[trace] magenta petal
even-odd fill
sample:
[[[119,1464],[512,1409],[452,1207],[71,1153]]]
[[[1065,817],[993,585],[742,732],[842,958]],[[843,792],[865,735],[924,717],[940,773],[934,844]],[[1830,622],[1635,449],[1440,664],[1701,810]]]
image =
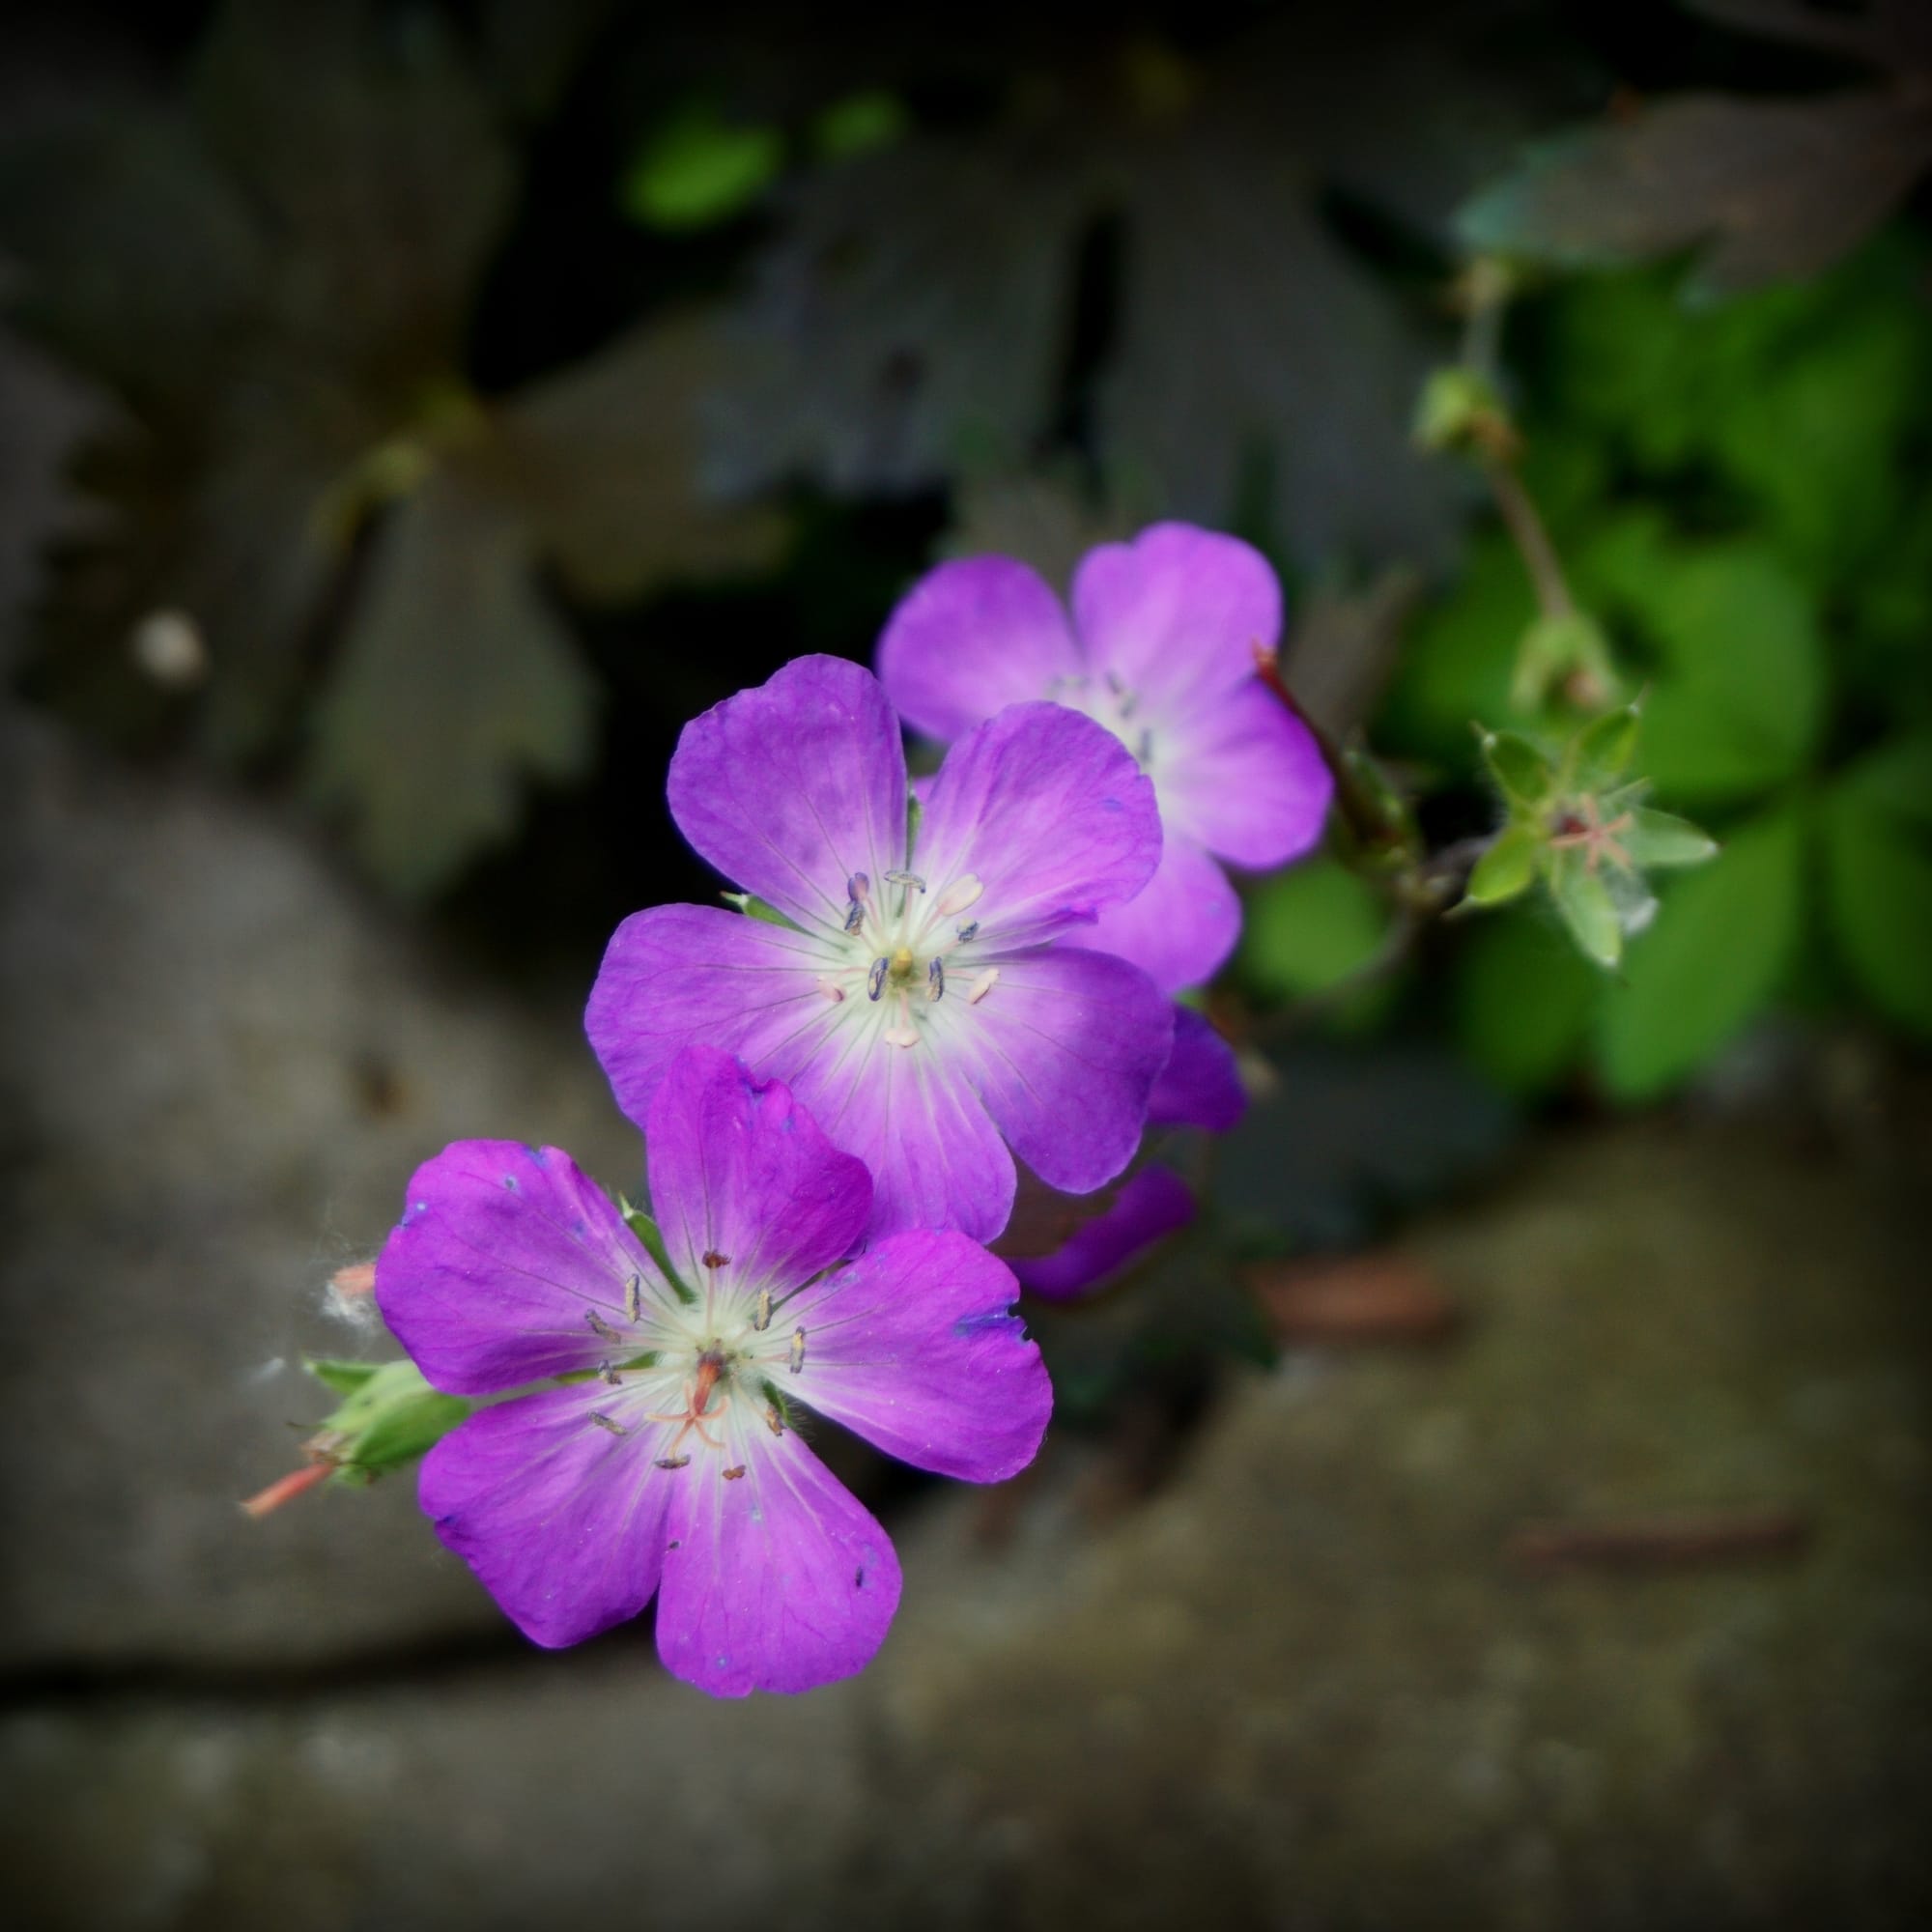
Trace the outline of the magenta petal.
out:
[[[1224,1133],[1237,1123],[1246,1110],[1246,1099],[1233,1049],[1203,1015],[1188,1008],[1176,1006],[1173,1052],[1150,1094],[1148,1116],[1149,1125],[1188,1125]]]
[[[591,1420],[602,1383],[546,1391],[481,1410],[431,1449],[421,1468],[418,1498],[441,1541],[463,1559],[524,1634],[546,1648],[573,1644],[639,1614],[658,1586],[666,1532],[667,1472],[656,1470],[637,1440],[609,1433]]]
[[[1016,1187],[1013,1159],[973,1084],[969,1069],[951,1054],[881,1048],[875,1042],[841,1057],[829,1050],[799,1070],[792,1084],[798,1095],[839,1146],[859,1156],[871,1171],[874,1190],[872,1231],[875,1237],[918,1227],[956,1227],[975,1239],[991,1240],[1006,1226]]]
[[[687,1043],[705,1042],[759,1065],[784,1046],[801,1058],[831,1024],[835,1009],[816,982],[826,961],[818,941],[790,929],[719,908],[676,905],[655,907],[625,920],[609,944],[584,1015],[588,1037],[623,1111],[642,1127],[650,1102],[672,1059]]]
[[[1009,1478],[1034,1459],[1051,1414],[1052,1391],[1038,1350],[1009,1311],[1019,1291],[1011,1270],[979,1244],[954,1232],[920,1231],[884,1239],[860,1260],[786,1301],[781,1320],[806,1331],[805,1359],[795,1386],[801,1400],[907,1463],[941,1474],[980,1482]]]
[[[890,616],[877,649],[876,666],[888,696],[908,725],[949,742],[1011,703],[1046,696],[1054,679],[1078,675],[1083,664],[1058,598],[1031,568],[1009,557],[986,556],[944,563],[917,582]]]
[[[1071,595],[1075,624],[1090,665],[1114,673],[1160,711],[1175,715],[1254,674],[1256,645],[1273,649],[1281,627],[1281,598],[1274,572],[1261,554],[1237,539],[1179,523],[1151,526],[1130,544],[1103,545],[1089,553],[1077,570]]]
[[[1233,864],[1257,869],[1280,867],[1309,850],[1320,838],[1332,792],[1332,779],[1312,734],[1264,685],[1255,680],[1176,729],[1160,780],[1161,809],[1173,835],[1192,838]]]
[[[1151,1244],[1191,1222],[1196,1211],[1193,1194],[1184,1181],[1168,1168],[1155,1164],[1143,1169],[1122,1186],[1110,1208],[1081,1228],[1050,1256],[1015,1259],[1010,1265],[1027,1292],[1050,1300],[1072,1299],[1122,1268]]]
[[[1241,931],[1241,901],[1217,863],[1191,839],[1170,831],[1165,839],[1159,867],[1146,887],[1131,900],[1102,909],[1094,926],[1078,934],[1080,945],[1124,957],[1144,970],[1168,993],[1208,981],[1231,954]]]
[[[715,1696],[742,1696],[753,1690],[799,1692],[856,1674],[876,1655],[896,1607],[902,1586],[898,1561],[883,1529],[791,1432],[772,1437],[760,1422],[743,1451],[743,1478],[724,1482],[708,1460],[675,1473],[656,1631],[660,1655],[671,1672]]]
[[[1089,1192],[1122,1172],[1139,1145],[1151,1087],[1171,1054],[1174,1024],[1172,1004],[1141,970],[1112,955],[1062,946],[998,959],[998,981],[974,1010],[979,1024],[959,1037],[970,1052],[982,1099],[1013,1152],[1050,1186],[1073,1193]]]
[[[1162,831],[1153,787],[1122,745],[1106,728],[1064,706],[1044,701],[1009,706],[952,745],[927,797],[914,859],[917,869],[937,882],[977,875],[985,890],[974,912],[989,943],[1027,945],[1086,920],[1097,907],[1129,897],[1143,887],[1158,864]]]
[[[673,1060],[648,1109],[647,1156],[651,1202],[673,1265],[693,1284],[712,1279],[722,1288],[791,1287],[858,1250],[866,1233],[872,1207],[872,1183],[864,1162],[836,1150],[781,1082],[753,1080],[740,1061],[714,1049],[695,1045]]]
[[[905,863],[906,771],[898,723],[877,680],[862,667],[828,656],[809,656],[788,663],[761,687],[739,693],[687,724],[670,765],[667,795],[673,817],[696,850],[729,879],[803,924],[839,929],[848,900],[847,880],[862,870],[874,879]]]
[[[458,1142],[419,1168],[412,1180],[404,1215],[378,1258],[375,1294],[384,1319],[431,1383],[453,1394],[492,1393],[545,1377],[594,1367],[611,1349],[589,1324],[593,1314],[608,1324],[626,1328],[627,1286],[636,1274],[652,1302],[669,1303],[670,1292],[611,1204],[562,1151],[495,1141]]]

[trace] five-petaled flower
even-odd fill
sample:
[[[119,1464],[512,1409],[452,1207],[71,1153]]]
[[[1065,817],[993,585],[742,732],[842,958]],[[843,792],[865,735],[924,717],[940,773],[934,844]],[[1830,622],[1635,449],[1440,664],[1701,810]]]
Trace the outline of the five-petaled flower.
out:
[[[1129,750],[1156,786],[1165,838],[1158,872],[1137,897],[1106,907],[1087,943],[1136,961],[1169,991],[1205,980],[1225,961],[1239,933],[1240,904],[1217,859],[1251,868],[1274,868],[1304,853],[1320,836],[1332,781],[1312,735],[1258,679],[1255,652],[1275,646],[1282,622],[1279,587],[1267,561],[1237,538],[1170,523],[1147,528],[1133,543],[1099,546],[1082,560],[1071,586],[1071,624],[1053,592],[1030,567],[1009,557],[987,556],[943,563],[915,585],[887,623],[876,663],[891,700],[911,726],[948,743],[1013,702],[1047,697],[1097,720]]]
[[[907,774],[898,724],[876,678],[858,665],[809,656],[695,720],[682,734],[667,786],[673,818],[696,851],[788,923],[696,906],[656,907],[630,917],[612,937],[588,1005],[586,1029],[621,1107],[641,1122],[672,1056],[692,1040],[718,1044],[792,1086],[836,1145],[863,1158],[874,1177],[876,1234],[948,1225],[988,1240],[1006,1226],[1015,1193],[1015,1154],[1052,1187],[1084,1194],[1119,1176],[1138,1147],[1150,1090],[1171,1052],[1172,1008],[1150,978],[1122,958],[1078,945],[1099,910],[1138,893],[1158,864],[1162,835],[1152,787],[1112,732],[1049,701],[1012,705],[960,738],[926,789],[916,831],[909,829]]]
[[[758,1083],[731,1057],[694,1047],[659,1082],[647,1122],[649,1179],[669,1277],[616,1208],[561,1151],[493,1141],[459,1142],[421,1168],[376,1268],[381,1312],[430,1381],[452,1394],[493,1394],[561,1377],[557,1385],[480,1409],[428,1454],[419,1497],[435,1527],[529,1637],[549,1647],[573,1643],[636,1615],[658,1594],[658,1649],[670,1670],[713,1694],[801,1690],[858,1672],[878,1649],[898,1601],[901,1574],[887,1535],[800,1439],[791,1404],[800,1401],[918,1466],[972,1481],[1001,1480],[1033,1459],[1047,1421],[1052,1394],[1037,1349],[1008,1311],[1018,1290],[1007,1267],[959,1232],[901,1233],[859,1252],[870,1219],[872,1187],[863,1163],[835,1150],[781,1083]]]

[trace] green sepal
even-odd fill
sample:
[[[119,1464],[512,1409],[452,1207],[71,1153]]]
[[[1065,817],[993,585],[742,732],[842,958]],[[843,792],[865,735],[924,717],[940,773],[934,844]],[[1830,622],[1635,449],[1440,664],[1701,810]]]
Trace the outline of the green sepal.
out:
[[[1638,870],[1701,865],[1717,855],[1719,845],[1696,825],[1677,815],[1648,808],[1638,808],[1632,811],[1632,826],[1615,836]]]
[[[1440,452],[1491,445],[1512,438],[1507,407],[1492,381],[1479,373],[1461,364],[1438,367],[1425,378],[1412,426],[1412,439],[1424,451]]]
[[[1506,826],[1479,859],[1469,874],[1463,904],[1481,907],[1499,905],[1520,895],[1534,881],[1539,858],[1547,843],[1536,824],[1518,820]]]
[[[1570,934],[1585,956],[1605,969],[1617,967],[1623,953],[1623,929],[1612,895],[1602,876],[1590,868],[1581,853],[1568,849],[1556,855],[1549,881],[1553,900]]]
[[[906,830],[906,849],[909,865],[916,853],[919,835],[923,819],[923,806],[918,795],[909,790],[907,800]]]
[[[309,1361],[308,1370],[338,1393],[348,1386],[344,1402],[321,1423],[316,1442],[335,1466],[336,1480],[362,1485],[418,1459],[471,1413],[470,1401],[434,1389],[412,1361],[400,1360],[380,1364]]]
[[[1565,757],[1565,788],[1579,793],[1602,793],[1619,781],[1634,754],[1640,724],[1638,709],[1634,703],[1606,713],[1583,727],[1573,740]]]
[[[801,930],[794,922],[763,900],[751,894],[725,891],[719,895],[742,913],[756,920],[794,930]]]
[[[1553,761],[1536,743],[1519,733],[1484,731],[1480,739],[1483,760],[1495,783],[1511,804],[1534,810],[1548,803],[1555,791],[1557,773]]]
[[[365,1384],[381,1368],[382,1364],[335,1358],[304,1358],[303,1368],[335,1395],[346,1398],[352,1396]]]
[[[620,1192],[617,1204],[622,1217],[640,1242],[681,1302],[688,1307],[696,1305],[699,1297],[695,1288],[684,1282],[672,1265],[660,1229],[651,1215],[630,1202]]]
[[[1614,699],[1617,687],[1606,638],[1596,620],[1581,611],[1571,611],[1560,614],[1540,616],[1529,625],[1519,643],[1511,687],[1511,704],[1518,711],[1533,715],[1558,696],[1580,708],[1594,709]]]

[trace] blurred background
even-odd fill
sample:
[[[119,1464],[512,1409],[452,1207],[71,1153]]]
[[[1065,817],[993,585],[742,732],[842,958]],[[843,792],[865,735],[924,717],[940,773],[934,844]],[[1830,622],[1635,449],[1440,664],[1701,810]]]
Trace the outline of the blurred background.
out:
[[[1926,1415],[1932,1006],[1932,10],[1917,0],[1524,0],[873,12],[594,0],[104,6],[15,7],[0,32],[0,1144],[8,1338],[0,1362],[0,1911],[23,1927],[713,1925],[1921,1926],[1932,1912],[1932,1445]],[[614,1189],[639,1163],[581,1037],[580,1009],[611,926],[638,906],[716,892],[665,812],[664,768],[686,719],[808,650],[867,659],[895,598],[941,556],[1001,550],[1064,582],[1086,546],[1170,515],[1235,529],[1268,552],[1289,590],[1288,679],[1336,739],[1373,746],[1441,849],[1494,826],[1471,728],[1545,723],[1519,671],[1537,599],[1477,465],[1417,446],[1417,399],[1445,365],[1493,381],[1521,437],[1518,475],[1646,721],[1636,768],[1724,849],[1674,880],[1616,976],[1585,963],[1545,907],[1422,919],[1342,844],[1247,891],[1242,950],[1208,998],[1257,1095],[1236,1135],[1185,1154],[1204,1191],[1196,1226],[1084,1306],[1031,1309],[1060,1397],[1039,1465],[993,1492],[928,1484],[825,1432],[824,1451],[895,1533],[908,1577],[899,1622],[865,1677],[805,1698],[714,1705],[661,1673],[645,1621],[564,1656],[526,1646],[417,1516],[409,1473],[242,1516],[332,1405],[301,1358],[394,1352],[328,1280],[377,1250],[413,1165],[458,1136],[563,1144]]]

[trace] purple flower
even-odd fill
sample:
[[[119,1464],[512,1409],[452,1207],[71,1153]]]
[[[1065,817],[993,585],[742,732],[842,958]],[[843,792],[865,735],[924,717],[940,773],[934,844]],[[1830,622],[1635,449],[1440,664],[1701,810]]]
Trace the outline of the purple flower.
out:
[[[657,1645],[668,1669],[713,1694],[801,1690],[855,1673],[876,1653],[899,1599],[900,1570],[887,1535],[803,1443],[789,1405],[795,1398],[916,1465],[973,1481],[1002,1480],[1033,1459],[1046,1426],[1052,1395],[1037,1348],[1008,1312],[1017,1287],[1004,1264],[957,1232],[909,1232],[877,1243],[846,1266],[869,1222],[872,1184],[862,1163],[837,1151],[781,1083],[757,1083],[724,1054],[694,1048],[661,1081],[648,1120],[649,1182],[673,1279],[668,1279],[614,1207],[561,1151],[493,1141],[459,1142],[420,1169],[378,1265],[376,1293],[384,1318],[432,1383],[454,1394],[493,1394],[556,1376],[575,1380],[481,1409],[428,1453],[419,1496],[436,1528],[529,1638],[552,1648],[576,1642],[636,1615],[658,1594]]]
[[[1013,702],[1047,697],[1097,720],[1128,748],[1156,786],[1165,838],[1158,871],[1137,898],[1106,908],[1088,943],[1135,961],[1169,991],[1205,980],[1227,959],[1240,932],[1240,904],[1218,861],[1265,870],[1304,854],[1320,837],[1332,783],[1314,739],[1256,676],[1255,646],[1274,647],[1281,626],[1280,591],[1269,564],[1246,543],[1182,524],[1151,526],[1131,544],[1105,545],[1087,554],[1073,578],[1071,625],[1052,591],[1027,565],[998,555],[950,562],[924,576],[892,614],[878,648],[877,667],[891,699],[909,725],[948,743]]]
[[[625,1112],[641,1122],[673,1055],[692,1040],[720,1045],[792,1086],[837,1145],[866,1161],[875,1180],[875,1233],[949,1225],[986,1240],[1006,1226],[1014,1194],[1014,1155],[1065,1191],[1091,1192],[1122,1172],[1137,1147],[1150,1089],[1171,1050],[1170,1006],[1147,976],[1118,956],[1055,942],[1140,889],[1157,865],[1161,835],[1151,786],[1111,734],[1060,705],[1015,705],[960,739],[926,790],[916,838],[909,833],[907,778],[898,724],[875,677],[842,659],[802,658],[687,725],[668,773],[671,814],[697,852],[791,923],[696,906],[656,907],[629,918],[611,939],[585,1014],[589,1037]]]
[[[1193,1190],[1173,1169],[1154,1161],[1133,1173],[1103,1212],[1082,1224],[1051,1254],[1009,1258],[1017,1279],[1028,1292],[1049,1300],[1072,1300],[1137,1260],[1153,1244],[1191,1223],[1197,1210]],[[1204,1017],[1185,1008],[1177,1008],[1174,1050],[1150,1098],[1148,1126],[1196,1126],[1219,1133],[1234,1127],[1245,1110],[1245,1098],[1231,1049]]]

